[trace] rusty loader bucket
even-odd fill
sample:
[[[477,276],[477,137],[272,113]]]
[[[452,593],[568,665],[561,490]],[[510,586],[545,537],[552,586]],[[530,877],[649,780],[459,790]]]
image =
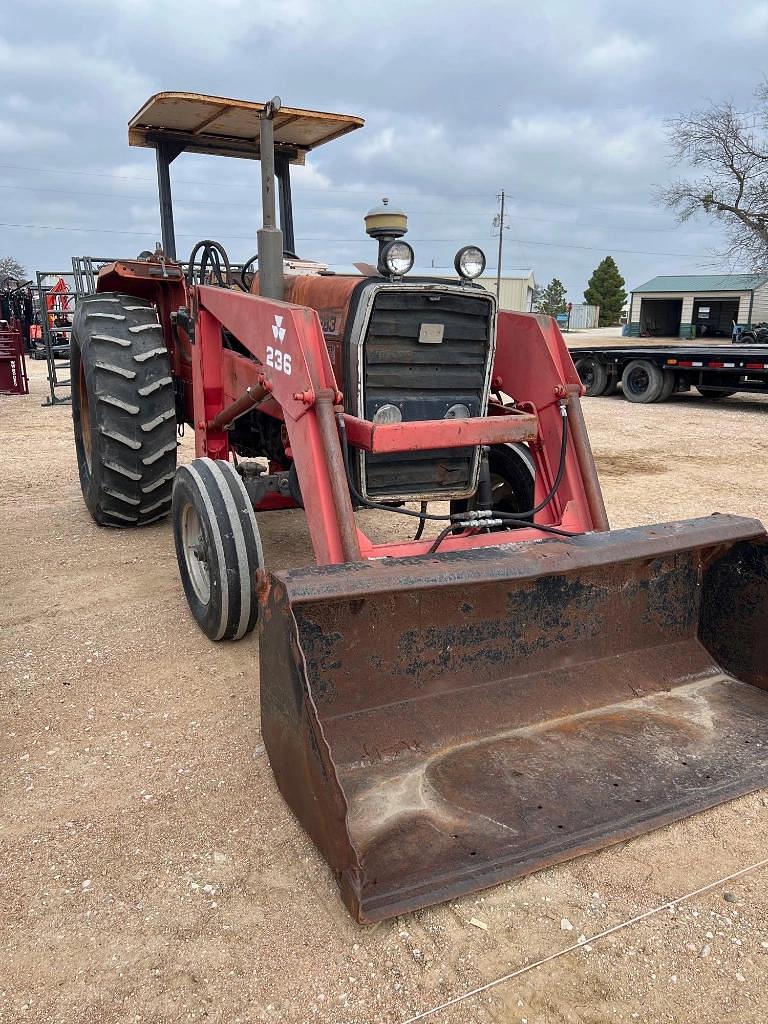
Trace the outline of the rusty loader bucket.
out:
[[[375,921],[497,883],[620,841],[768,784],[768,543],[763,527],[754,520],[717,515],[687,522],[450,553],[275,573],[271,578],[261,619],[261,691],[263,736],[281,793],[336,873],[344,901],[359,921]]]

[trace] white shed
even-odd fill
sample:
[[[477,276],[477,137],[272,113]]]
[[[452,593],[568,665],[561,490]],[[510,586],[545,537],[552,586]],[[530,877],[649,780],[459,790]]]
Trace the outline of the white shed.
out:
[[[658,276],[633,290],[629,316],[628,335],[634,337],[668,337],[695,338],[707,336],[731,337],[734,325],[745,327],[768,319],[768,274],[718,274],[706,275]]]
[[[530,313],[536,284],[533,272],[532,271],[525,275],[517,277],[502,276],[500,284],[499,307],[501,309]],[[496,294],[496,276],[487,275],[476,279],[489,291]]]

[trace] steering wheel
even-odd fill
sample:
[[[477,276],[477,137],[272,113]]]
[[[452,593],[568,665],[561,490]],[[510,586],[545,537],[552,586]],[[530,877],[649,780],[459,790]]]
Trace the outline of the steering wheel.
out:
[[[207,238],[197,243],[191,253],[187,270],[187,282],[190,286],[196,283],[203,283],[209,266],[217,284],[222,287],[231,287],[232,279],[230,263],[226,252],[221,244]],[[200,250],[202,251],[197,279],[195,282],[195,261]]]
[[[249,268],[253,268],[258,261],[258,252],[247,260],[242,266],[240,272],[240,280],[243,288],[246,292],[250,292],[250,282],[246,282],[246,275],[249,271]],[[296,259],[300,259],[297,254],[289,250],[283,250],[283,258]],[[250,272],[253,273],[252,269]]]

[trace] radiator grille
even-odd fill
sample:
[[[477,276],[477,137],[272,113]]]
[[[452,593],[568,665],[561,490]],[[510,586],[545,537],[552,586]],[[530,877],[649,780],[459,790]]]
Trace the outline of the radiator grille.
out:
[[[492,304],[490,297],[475,293],[383,290],[376,295],[363,344],[363,407],[365,418],[371,419],[383,404],[396,404],[401,410],[403,422],[444,418],[450,407],[460,403],[468,408],[472,416],[482,415],[491,350]],[[366,495],[373,498],[417,498],[438,494],[445,497],[465,496],[473,487],[477,454],[474,447],[388,455],[364,455],[363,476]],[[418,341],[422,324],[443,325],[443,340],[435,345]]]

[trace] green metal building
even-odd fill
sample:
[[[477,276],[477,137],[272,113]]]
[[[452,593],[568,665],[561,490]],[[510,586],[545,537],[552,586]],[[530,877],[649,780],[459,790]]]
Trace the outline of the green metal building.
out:
[[[701,337],[731,337],[734,324],[743,327],[768,320],[768,273],[762,274],[716,274],[655,277],[632,291],[627,335],[633,337],[676,337],[690,339]]]

